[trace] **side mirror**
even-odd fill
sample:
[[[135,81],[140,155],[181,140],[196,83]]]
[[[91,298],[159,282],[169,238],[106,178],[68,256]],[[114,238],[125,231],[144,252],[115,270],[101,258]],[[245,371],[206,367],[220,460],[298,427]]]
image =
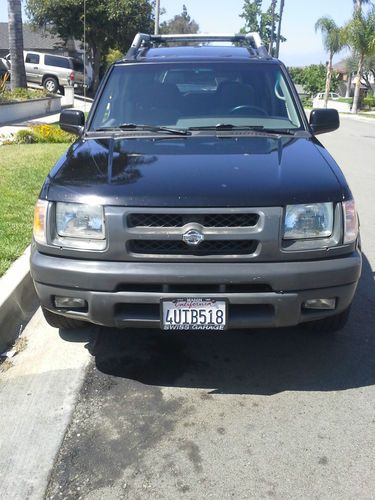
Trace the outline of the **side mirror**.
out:
[[[60,115],[60,119],[59,123],[62,130],[78,135],[80,135],[83,133],[85,122],[85,116],[83,112],[79,110],[72,109],[68,109],[62,111]]]
[[[340,125],[340,121],[338,111],[335,109],[326,109],[318,108],[311,111],[309,123],[314,135],[330,132],[338,129]]]

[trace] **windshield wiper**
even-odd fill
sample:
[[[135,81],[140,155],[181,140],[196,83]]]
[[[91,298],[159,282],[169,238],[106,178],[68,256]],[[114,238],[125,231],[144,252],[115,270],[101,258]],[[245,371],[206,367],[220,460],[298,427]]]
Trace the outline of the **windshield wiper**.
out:
[[[125,123],[115,127],[101,127],[96,129],[95,131],[124,130],[141,130],[153,132],[164,132],[169,133],[175,135],[191,135],[190,131],[183,129],[178,129],[160,126],[156,126],[143,124]]]
[[[247,125],[236,125],[230,124],[220,123],[216,125],[201,126],[197,126],[189,127],[188,131],[189,130],[197,131],[202,130],[259,130],[263,129],[263,126],[253,125],[255,126]]]
[[[202,130],[230,131],[235,130],[244,130],[257,131],[261,131],[272,134],[277,134],[294,135],[294,132],[290,129],[282,129],[268,128],[261,125],[238,125],[228,124],[222,123],[224,124],[219,124],[211,126],[203,126],[189,127],[188,131],[189,130],[197,131]]]
[[[295,134],[298,130],[288,129],[280,129],[263,127],[261,130],[267,133],[281,135],[290,135],[294,136]]]

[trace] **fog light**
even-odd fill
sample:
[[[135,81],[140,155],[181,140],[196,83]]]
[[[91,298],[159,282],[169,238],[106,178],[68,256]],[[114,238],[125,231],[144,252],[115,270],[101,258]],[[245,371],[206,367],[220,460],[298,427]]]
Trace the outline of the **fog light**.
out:
[[[336,299],[334,298],[322,298],[318,299],[311,299],[307,300],[303,303],[303,307],[306,309],[318,309],[331,310],[335,309],[336,305]]]
[[[55,296],[54,300],[56,308],[60,308],[79,309],[87,308],[87,301],[81,298],[69,297],[59,296]]]

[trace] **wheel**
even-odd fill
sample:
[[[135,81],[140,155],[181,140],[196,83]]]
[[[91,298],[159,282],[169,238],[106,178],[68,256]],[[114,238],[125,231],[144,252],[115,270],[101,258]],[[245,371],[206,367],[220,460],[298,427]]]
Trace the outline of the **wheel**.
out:
[[[42,307],[42,311],[47,322],[51,326],[55,328],[68,329],[78,329],[87,326],[87,323],[83,321],[75,320],[54,313]]]
[[[57,79],[54,77],[46,77],[43,82],[43,84],[44,88],[49,92],[54,93],[58,92],[59,86]]]
[[[231,114],[235,114],[244,111],[250,110],[257,111],[259,116],[259,114],[263,116],[268,116],[268,113],[262,108],[257,106],[247,105],[240,105],[233,108],[228,112]]]
[[[348,320],[350,313],[350,306],[347,309],[336,315],[328,317],[323,319],[310,322],[303,324],[309,331],[319,333],[325,333],[336,332],[344,328]]]

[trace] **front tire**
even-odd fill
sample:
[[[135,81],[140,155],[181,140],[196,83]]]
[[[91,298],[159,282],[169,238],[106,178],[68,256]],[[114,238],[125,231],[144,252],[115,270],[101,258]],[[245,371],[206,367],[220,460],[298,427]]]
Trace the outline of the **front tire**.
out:
[[[53,93],[57,93],[59,86],[57,79],[53,77],[46,77],[43,82],[43,86],[48,92]]]
[[[319,320],[309,322],[304,325],[309,331],[319,333],[333,333],[342,330],[345,326],[349,318],[350,312],[350,307],[349,307],[337,315],[332,316]]]
[[[87,323],[83,321],[75,320],[54,313],[42,307],[42,311],[45,318],[48,324],[52,327],[67,330],[78,329],[87,326]]]

